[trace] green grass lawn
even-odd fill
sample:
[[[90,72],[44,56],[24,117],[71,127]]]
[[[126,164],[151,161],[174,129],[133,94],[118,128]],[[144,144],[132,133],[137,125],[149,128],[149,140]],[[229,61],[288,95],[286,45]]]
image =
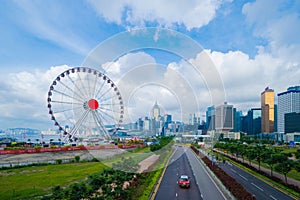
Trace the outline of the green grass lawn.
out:
[[[138,149],[126,152],[123,154],[117,155],[107,160],[102,160],[99,162],[87,162],[79,163],[61,164],[42,166],[34,166],[10,169],[0,170],[0,199],[31,199],[51,193],[51,189],[55,186],[60,186],[64,187],[69,185],[70,183],[79,182],[85,179],[91,174],[102,171],[104,168],[108,167],[124,158],[132,157],[136,163],[137,163],[153,154],[148,146],[144,148]],[[162,156],[154,168],[159,171],[162,169],[167,159],[170,155],[171,151],[162,152]],[[157,179],[158,172],[155,177],[151,177],[151,183],[147,182],[148,195]]]
[[[53,186],[59,185],[63,187],[75,182],[80,181],[86,178],[90,175],[97,172],[102,171],[106,167],[108,167],[124,158],[132,157],[136,163],[144,159],[152,154],[149,147],[138,149],[129,151],[123,154],[117,155],[114,157],[107,160],[101,160],[101,162],[95,162],[75,163],[55,165],[41,166],[28,167],[18,168],[12,169],[0,170],[0,199],[26,199],[44,195],[50,193]]]
[[[88,175],[104,170],[105,165],[98,162],[89,162],[85,163],[78,163],[55,165],[41,166],[27,167],[14,169],[0,170],[0,199],[22,199],[46,194],[50,191],[52,187],[57,185],[64,186],[68,185],[70,183],[78,181],[85,179]]]

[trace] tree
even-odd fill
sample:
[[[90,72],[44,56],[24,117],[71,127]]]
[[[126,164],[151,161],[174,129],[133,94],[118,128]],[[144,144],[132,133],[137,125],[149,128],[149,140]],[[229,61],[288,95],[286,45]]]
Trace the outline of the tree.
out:
[[[80,161],[80,156],[76,155],[78,156],[75,156],[75,161],[78,162]]]
[[[251,162],[256,158],[256,154],[254,148],[252,147],[248,148],[246,151],[246,155],[249,160],[250,164],[251,167]]]
[[[287,183],[287,176],[286,176],[288,172],[292,169],[294,165],[294,161],[293,161],[288,158],[292,156],[292,154],[290,153],[281,153],[279,154],[278,155],[277,159],[278,163],[275,166],[275,170],[278,171],[278,172],[283,174],[285,178],[285,182]]]
[[[255,155],[255,158],[258,162],[259,168],[259,172],[260,170],[262,156],[266,150],[265,146],[264,145],[262,146],[256,146],[254,151]]]
[[[266,153],[264,156],[264,162],[270,166],[271,176],[273,176],[273,172],[274,166],[275,165],[279,162],[280,158],[281,155],[277,153],[278,154],[274,153],[272,153],[268,155]]]
[[[89,195],[89,191],[86,184],[82,182],[80,183],[74,183],[69,186],[68,191],[68,198],[74,200],[87,198]]]
[[[300,159],[300,149],[297,149],[296,153],[295,151],[295,157],[298,159]]]
[[[62,199],[63,195],[63,190],[60,186],[56,186],[52,188],[52,195],[51,199]]]
[[[244,158],[247,152],[246,151],[247,146],[243,144],[240,144],[238,145],[239,153],[242,157],[243,162],[244,164]]]

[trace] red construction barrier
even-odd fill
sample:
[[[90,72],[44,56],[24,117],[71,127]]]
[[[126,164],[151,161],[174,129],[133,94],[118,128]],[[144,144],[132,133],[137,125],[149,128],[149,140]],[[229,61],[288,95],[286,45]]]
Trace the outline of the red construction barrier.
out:
[[[7,154],[25,154],[34,153],[53,152],[74,151],[83,150],[92,150],[111,149],[119,149],[117,148],[124,149],[128,149],[137,148],[138,146],[142,147],[143,145],[141,144],[139,145],[122,145],[116,146],[118,145],[100,146],[86,146],[68,147],[49,148],[33,148],[18,150],[0,150],[0,155]]]

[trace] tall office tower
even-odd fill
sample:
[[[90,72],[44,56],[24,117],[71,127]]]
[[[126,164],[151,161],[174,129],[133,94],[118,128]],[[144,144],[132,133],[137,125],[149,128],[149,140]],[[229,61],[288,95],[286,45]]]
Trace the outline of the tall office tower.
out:
[[[206,118],[207,130],[215,130],[215,107],[213,106],[211,106],[207,108],[206,114]]]
[[[152,109],[152,114],[155,120],[158,121],[159,121],[160,113],[160,109],[157,103],[157,102],[156,100],[155,104]]]
[[[274,91],[273,89],[269,89],[269,87],[267,87],[261,94],[261,118],[261,132],[264,133],[270,133],[274,132]]]
[[[248,111],[248,135],[258,135],[261,131],[261,108],[250,108],[252,109]]]
[[[216,107],[215,112],[215,128],[217,132],[227,132],[233,129],[234,127],[233,109],[233,105],[228,105],[226,101],[223,105],[220,105]]]
[[[300,113],[300,86],[293,86],[295,87],[290,87],[286,90],[288,91],[282,92],[277,94],[278,98],[278,119],[277,124],[278,128],[278,132],[284,133],[285,131],[285,121],[284,117],[286,113],[291,113],[293,112]]]
[[[234,123],[234,127],[232,131],[235,132],[241,131],[241,117],[243,116],[242,111],[237,111],[236,108],[233,108]]]
[[[300,130],[300,113],[292,112],[294,113],[286,113],[284,118],[285,124],[285,129],[284,127],[285,133],[293,133],[298,132],[299,134]]]

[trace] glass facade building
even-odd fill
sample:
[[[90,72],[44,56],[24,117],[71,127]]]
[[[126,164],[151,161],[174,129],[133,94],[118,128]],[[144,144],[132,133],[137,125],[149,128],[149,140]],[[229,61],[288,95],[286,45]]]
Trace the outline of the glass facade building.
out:
[[[217,132],[227,132],[233,129],[234,127],[233,107],[233,105],[229,105],[225,102],[224,104],[216,107],[215,110],[215,128]]]
[[[274,118],[275,120],[274,113],[274,90],[270,89],[267,87],[261,94],[261,132],[264,133],[273,133],[274,131]]]
[[[300,133],[300,113],[292,112],[294,113],[286,113],[284,119],[285,124],[285,128],[284,129],[285,133],[293,133],[297,132]]]
[[[277,94],[278,98],[278,116],[277,120],[278,132],[282,132],[281,133],[285,132],[285,121],[284,117],[286,113],[291,113],[293,112],[300,113],[300,86],[296,86],[294,87],[289,87],[287,90],[287,91]]]

